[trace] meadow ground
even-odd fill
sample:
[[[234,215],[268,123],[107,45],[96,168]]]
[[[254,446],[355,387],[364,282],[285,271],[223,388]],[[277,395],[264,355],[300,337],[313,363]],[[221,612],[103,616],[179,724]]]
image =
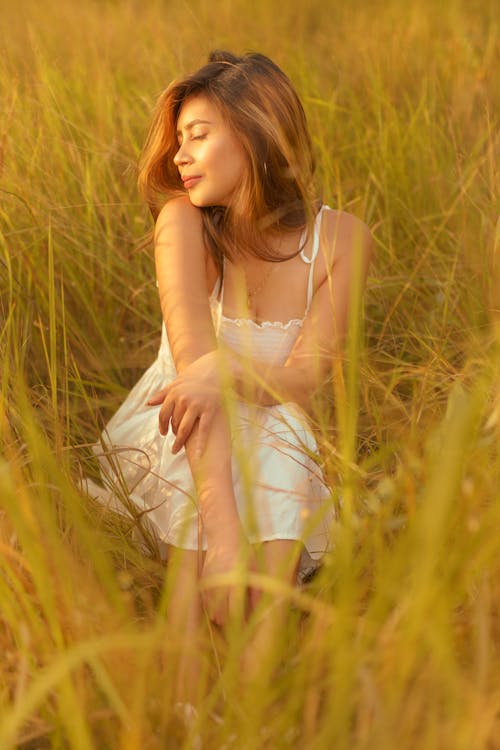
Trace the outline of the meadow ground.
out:
[[[270,55],[289,73],[303,99],[313,134],[319,188],[327,204],[359,214],[373,230],[375,249],[362,327],[349,343],[344,385],[337,382],[324,394],[328,404],[335,402],[336,419],[317,419],[321,451],[339,514],[335,548],[317,579],[306,590],[281,592],[290,599],[290,621],[268,667],[252,685],[241,688],[237,666],[242,634],[229,633],[224,664],[206,660],[210,692],[197,727],[209,748],[221,748],[236,731],[235,748],[494,750],[500,746],[500,399],[499,395],[500,269],[498,212],[499,102],[499,6],[494,0],[303,2],[88,0],[5,0],[1,6],[0,77],[0,444],[0,748],[98,750],[192,747],[192,737],[179,738],[171,717],[173,672],[181,635],[165,630],[165,612],[169,604],[163,567],[152,538],[147,556],[139,553],[131,537],[131,525],[93,506],[77,491],[77,476],[92,469],[88,445],[157,352],[160,322],[151,246],[144,243],[152,224],[135,186],[136,163],[154,99],[172,78],[203,63],[210,48],[256,49]],[[223,715],[219,723],[209,716],[214,707]]]

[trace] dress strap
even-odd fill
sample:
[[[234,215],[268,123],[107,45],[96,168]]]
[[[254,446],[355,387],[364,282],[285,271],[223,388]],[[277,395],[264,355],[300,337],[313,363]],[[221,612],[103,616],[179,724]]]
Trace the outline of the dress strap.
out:
[[[222,273],[218,275],[216,280],[212,291],[210,297],[211,300],[217,300],[220,293],[220,303],[222,307],[224,289],[225,267],[225,256],[223,256],[223,260]]]
[[[306,309],[306,315],[308,312],[312,301],[313,291],[313,278],[314,264],[318,253],[320,241],[320,229],[322,212],[326,205],[322,205],[315,219],[314,226],[313,243],[311,257],[309,258],[305,255],[304,250],[301,251],[300,256],[304,262],[310,266],[309,272]]]
[[[226,271],[226,257],[223,255],[222,273],[219,277],[219,285],[218,294],[220,292],[220,310],[222,311],[223,306],[224,290],[224,286]]]
[[[222,273],[218,277],[214,285],[210,298],[210,302],[215,301],[219,303],[216,306],[216,318],[214,322],[215,324],[216,336],[218,337],[221,324],[224,287],[225,265],[225,257],[223,260],[223,266]],[[220,301],[218,299],[220,293]]]
[[[218,297],[221,285],[221,276],[220,274],[217,278],[210,296],[211,297],[209,298],[214,300]]]

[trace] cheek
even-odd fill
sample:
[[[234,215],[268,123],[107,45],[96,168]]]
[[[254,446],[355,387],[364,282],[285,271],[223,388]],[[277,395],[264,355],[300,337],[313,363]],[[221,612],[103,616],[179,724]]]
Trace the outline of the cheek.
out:
[[[240,179],[246,169],[246,156],[240,144],[226,139],[222,139],[213,145],[210,156],[210,162],[221,171],[221,177],[223,173],[229,179]]]
[[[227,157],[227,166],[233,180],[241,181],[242,180],[247,169],[247,165],[245,155],[240,148],[235,148]]]

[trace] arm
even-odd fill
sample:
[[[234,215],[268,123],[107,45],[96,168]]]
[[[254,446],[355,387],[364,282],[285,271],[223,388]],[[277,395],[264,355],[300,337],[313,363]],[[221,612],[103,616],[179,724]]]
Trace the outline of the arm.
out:
[[[155,229],[155,259],[161,308],[177,373],[181,373],[202,356],[216,349],[217,344],[208,302],[205,267],[206,260],[202,234],[201,212],[186,199],[180,198],[168,202],[159,214]],[[234,501],[231,471],[231,452],[229,428],[220,409],[220,414],[215,418],[206,439],[203,454],[199,456],[196,449],[199,422],[195,422],[185,443],[186,454],[198,489],[205,528],[209,541],[215,544],[232,529],[239,530],[239,522]],[[164,403],[160,412],[160,423],[170,404]]]
[[[167,203],[159,214],[155,228],[155,259],[161,309],[167,330],[169,342],[177,372],[181,372],[201,356],[217,348],[216,337],[211,318],[207,294],[205,269],[206,263],[206,253],[203,241],[201,212],[186,199],[178,198]]]

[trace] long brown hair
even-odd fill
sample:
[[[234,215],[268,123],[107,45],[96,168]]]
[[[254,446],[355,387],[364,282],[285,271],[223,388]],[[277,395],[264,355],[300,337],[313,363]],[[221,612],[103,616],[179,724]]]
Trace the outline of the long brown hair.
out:
[[[182,80],[175,81],[160,95],[140,159],[138,185],[156,219],[162,205],[176,195],[186,194],[177,168],[173,160],[178,148],[176,126],[181,107],[189,97],[202,94],[217,106],[240,141],[246,154],[248,167],[240,187],[227,207],[213,206],[202,208],[205,239],[219,268],[223,256],[232,257],[237,253],[247,253],[269,261],[280,261],[287,258],[273,254],[263,235],[295,231],[308,225],[315,213],[314,162],[304,109],[288,77],[267,57],[256,52],[239,57],[224,51],[215,51],[210,54],[208,64]]]

